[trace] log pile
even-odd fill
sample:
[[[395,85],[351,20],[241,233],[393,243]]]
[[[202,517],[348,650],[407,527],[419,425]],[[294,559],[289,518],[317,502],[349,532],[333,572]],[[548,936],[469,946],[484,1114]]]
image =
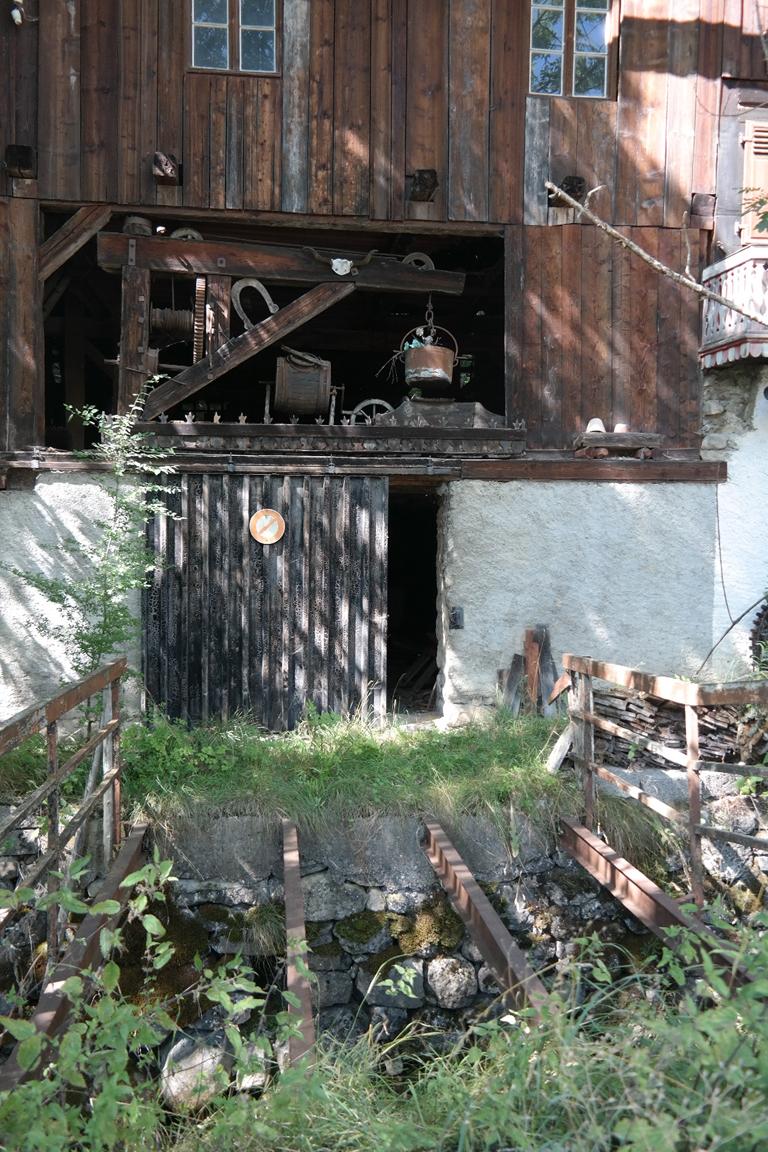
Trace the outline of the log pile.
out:
[[[753,707],[722,706],[698,709],[700,736],[700,759],[723,763],[743,762],[762,765],[768,754],[768,714]],[[620,688],[594,688],[594,713],[643,736],[684,752],[686,747],[684,707],[642,693],[632,693]],[[647,768],[670,768],[669,764],[656,755],[611,734],[595,730],[596,759],[609,765],[636,770]]]

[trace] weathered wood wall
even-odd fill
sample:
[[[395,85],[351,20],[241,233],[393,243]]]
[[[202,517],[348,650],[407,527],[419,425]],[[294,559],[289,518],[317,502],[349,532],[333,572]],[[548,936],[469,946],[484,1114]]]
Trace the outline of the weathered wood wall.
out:
[[[530,443],[563,447],[591,414],[662,432],[676,445],[695,445],[698,417],[695,395],[698,308],[585,227],[574,227],[548,205],[543,180],[575,175],[602,187],[592,204],[607,219],[629,229],[642,246],[682,268],[679,228],[693,192],[714,193],[722,76],[765,77],[757,7],[749,0],[621,0],[620,7],[620,66],[615,100],[558,99],[527,95],[527,0],[283,0],[283,71],[274,78],[189,70],[188,3],[175,0],[29,0],[25,9],[40,22],[0,22],[0,142],[34,145],[38,153],[38,180],[17,180],[0,172],[0,227],[10,240],[0,272],[6,283],[30,286],[23,301],[0,306],[0,341],[6,349],[4,449],[39,441],[41,420],[39,335],[32,331],[26,301],[37,301],[31,240],[40,226],[30,204],[108,202],[127,209],[176,206],[202,214],[229,208],[303,224],[335,218],[373,229],[385,222],[424,221],[459,232],[478,225],[507,229],[507,399],[509,412],[527,417]],[[151,173],[154,150],[174,153],[182,164],[182,186],[158,186]],[[409,200],[409,173],[435,167],[440,185],[432,204]],[[697,261],[706,245],[695,230],[691,237]]]
[[[527,1],[515,0],[283,0],[283,72],[273,77],[191,71],[186,2],[169,0],[47,0],[36,22],[17,27],[4,19],[0,33],[0,139],[38,146],[38,195],[46,199],[249,209],[394,220],[409,219],[543,224],[547,210],[540,177],[577,174],[608,187],[601,206],[619,224],[678,227],[692,190],[713,192],[720,75],[763,78],[765,71],[754,5],[747,0],[623,0],[620,6],[621,63],[616,101],[564,100],[527,96]],[[150,163],[156,149],[174,153],[184,166],[183,188],[156,186]],[[408,175],[418,168],[436,168],[440,187],[433,204],[407,200]]]
[[[507,411],[527,420],[529,445],[562,448],[594,417],[602,418],[608,430],[621,421],[635,431],[662,432],[669,446],[692,447],[699,444],[698,297],[664,277],[595,227],[570,224],[558,227],[510,226],[506,233],[507,285]],[[679,229],[625,228],[627,236],[670,267],[683,268],[686,262],[685,240]],[[700,248],[706,246],[706,233],[691,232],[692,272],[698,274]]]
[[[382,709],[386,668],[387,524],[387,478],[182,474],[179,493],[171,499],[182,519],[163,519],[154,527],[153,544],[162,566],[147,597],[144,639],[146,684],[151,697],[165,704],[170,715],[195,723],[247,713],[273,731],[294,727],[310,700],[320,709],[345,713],[365,702],[376,709]],[[287,528],[282,541],[263,547],[249,535],[249,517],[261,507],[274,508],[285,517]]]

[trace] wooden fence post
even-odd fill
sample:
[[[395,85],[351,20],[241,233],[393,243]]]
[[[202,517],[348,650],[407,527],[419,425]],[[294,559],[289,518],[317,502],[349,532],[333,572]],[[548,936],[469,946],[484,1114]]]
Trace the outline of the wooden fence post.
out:
[[[590,831],[594,831],[594,779],[592,769],[594,762],[594,729],[591,722],[584,717],[593,713],[593,695],[592,678],[586,674],[571,672],[573,689],[570,695],[569,706],[573,728],[573,752],[574,760],[581,769],[584,794],[584,824]]]
[[[685,705],[685,714],[687,753],[687,771],[689,810],[689,845],[691,860],[692,893],[696,904],[700,909],[703,904],[703,872],[701,848],[701,834],[698,829],[701,822],[701,787],[699,771],[697,765],[700,758],[699,741],[699,720],[696,708],[691,705]]]
[[[59,850],[59,790],[57,786],[48,797],[47,810],[48,823],[46,851],[50,853]],[[58,960],[59,930],[58,922],[59,906],[53,903],[48,909],[47,920],[47,957],[49,966],[55,966]],[[49,778],[58,770],[58,727],[56,721],[47,725],[46,731],[47,741],[47,769]],[[47,885],[49,894],[59,890],[59,881],[54,875],[49,875]]]

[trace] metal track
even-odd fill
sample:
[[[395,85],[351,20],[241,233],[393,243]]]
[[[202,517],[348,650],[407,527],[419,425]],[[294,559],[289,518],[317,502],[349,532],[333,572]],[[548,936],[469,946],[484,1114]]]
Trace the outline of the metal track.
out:
[[[100,934],[103,929],[115,929],[133,890],[122,885],[125,877],[139,868],[144,857],[143,846],[147,825],[136,825],[130,835],[124,842],[105,880],[94,901],[117,900],[121,910],[113,915],[88,915],[77,928],[77,935],[45,986],[31,1021],[40,1034],[52,1039],[64,1029],[71,1010],[70,1001],[61,990],[63,984],[69,977],[81,975],[99,960],[100,952]],[[43,1061],[32,1071],[25,1070],[18,1062],[18,1044],[0,1071],[0,1091],[10,1091],[27,1079],[36,1077],[43,1065]]]
[[[300,857],[297,826],[288,820],[283,820],[283,854],[285,917],[287,952],[286,986],[288,991],[299,1000],[299,1007],[288,1005],[288,1013],[297,1027],[298,1033],[290,1036],[288,1043],[289,1062],[293,1067],[300,1062],[307,1070],[314,1064],[315,1032],[311,991],[309,982],[303,895],[300,880]]]
[[[517,945],[459,854],[440,825],[434,821],[425,821],[427,839],[424,850],[451,901],[454,908],[470,932],[475,943],[503,991],[506,998],[519,1008],[531,1007],[537,1017],[549,998],[545,987],[528,964],[524,954]]]
[[[677,903],[643,873],[582,825],[567,819],[562,819],[561,847],[609,891],[648,929],[664,939],[664,929],[674,926],[682,926],[700,934],[706,930],[702,922],[682,911]]]

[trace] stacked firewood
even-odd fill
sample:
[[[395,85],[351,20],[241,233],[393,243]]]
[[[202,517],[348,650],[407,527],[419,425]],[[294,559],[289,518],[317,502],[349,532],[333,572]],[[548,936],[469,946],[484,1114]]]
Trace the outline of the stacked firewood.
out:
[[[699,720],[699,753],[701,759],[726,763],[740,762],[762,764],[768,755],[768,713],[752,707],[723,706],[697,709]],[[682,706],[639,693],[630,693],[620,688],[605,689],[594,688],[594,710],[596,714],[656,742],[685,752],[686,744],[684,710]],[[637,770],[646,767],[669,767],[669,763],[654,754],[612,734],[595,730],[595,758],[608,764]]]

